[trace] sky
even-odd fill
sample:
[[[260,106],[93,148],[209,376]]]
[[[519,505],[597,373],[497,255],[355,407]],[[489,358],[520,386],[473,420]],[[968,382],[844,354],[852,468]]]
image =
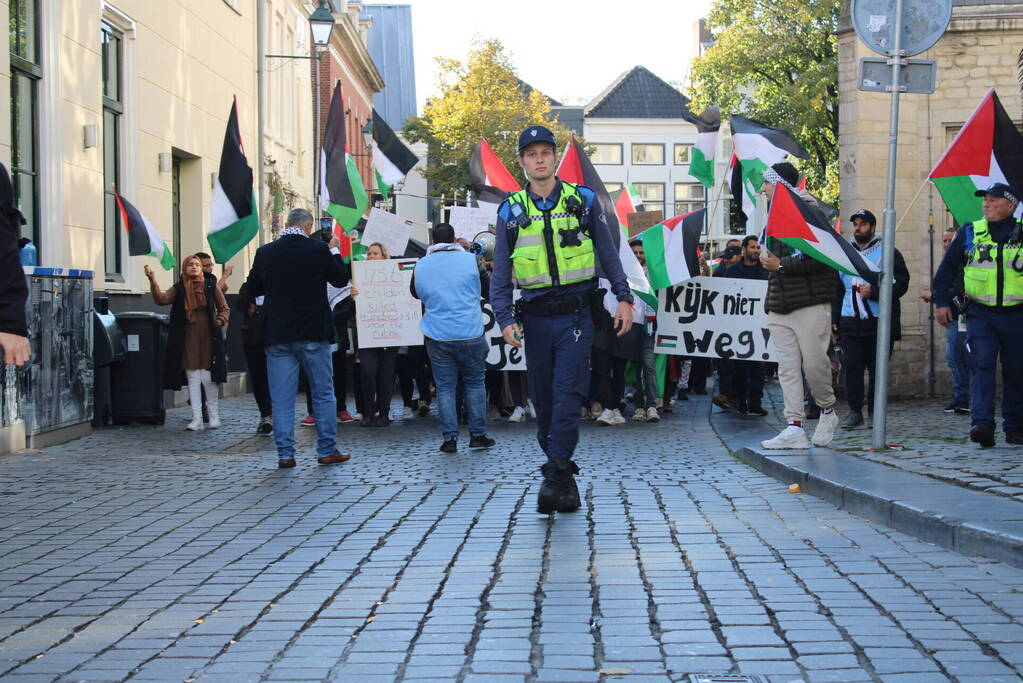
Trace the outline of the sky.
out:
[[[396,0],[412,7],[417,99],[421,114],[423,102],[436,93],[436,56],[464,58],[474,37],[499,39],[511,55],[520,78],[543,93],[565,104],[584,104],[601,92],[621,74],[640,64],[668,82],[688,82],[688,56],[695,50],[693,22],[709,12],[712,0],[630,0],[626,2],[603,0],[520,0],[498,3],[486,0]]]

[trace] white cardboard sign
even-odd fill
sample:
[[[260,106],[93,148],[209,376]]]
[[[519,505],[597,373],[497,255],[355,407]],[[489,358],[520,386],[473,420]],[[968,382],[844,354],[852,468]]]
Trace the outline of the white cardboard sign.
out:
[[[760,361],[775,361],[774,349],[767,323],[766,301],[767,281],[716,277],[696,277],[658,292],[657,330],[655,340],[655,352],[678,355]]]
[[[526,370],[525,347],[523,342],[523,348],[517,348],[507,343],[499,326],[492,308],[489,302],[481,301],[484,329],[484,335],[490,347],[486,361],[488,370],[509,370],[522,371]]]
[[[414,222],[392,213],[373,207],[359,242],[367,247],[373,243],[378,242],[386,247],[390,256],[397,258],[404,254],[413,229]]]
[[[449,208],[448,222],[454,229],[456,238],[463,238],[470,242],[478,233],[490,230],[496,223],[496,210],[492,209],[493,204],[485,207],[475,207],[453,206]]]
[[[417,259],[358,260],[353,263],[354,285],[360,293],[355,297],[356,309],[356,324],[360,348],[372,348],[422,345],[424,341],[420,326],[422,315],[422,303],[411,296],[410,283]]]

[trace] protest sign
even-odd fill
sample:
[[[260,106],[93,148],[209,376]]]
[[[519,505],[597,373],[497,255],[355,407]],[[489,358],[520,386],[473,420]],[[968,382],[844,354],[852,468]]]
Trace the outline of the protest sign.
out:
[[[486,363],[488,370],[526,370],[525,347],[517,348],[509,344],[505,340],[489,302],[481,301],[481,305],[484,327],[484,335],[490,347]]]
[[[385,246],[392,257],[399,257],[404,254],[413,229],[413,221],[374,207],[371,212],[360,240],[361,244],[367,247],[376,242]]]
[[[767,281],[726,278],[697,277],[659,291],[655,353],[742,360],[774,361],[774,350],[767,324],[766,299]]]
[[[488,231],[496,222],[496,211],[486,207],[474,207],[452,206],[449,210],[448,222],[454,229],[456,238],[463,238],[471,243],[474,237],[481,232]]]
[[[421,302],[411,296],[410,283],[416,259],[386,259],[358,261],[353,262],[354,286],[359,292],[355,298],[356,308],[356,324],[359,348],[370,348],[423,345],[424,341],[420,328],[422,313]]]
[[[642,211],[640,212],[634,212],[627,214],[628,227],[628,233],[630,239],[645,230],[659,223],[663,220],[663,215],[661,211]]]

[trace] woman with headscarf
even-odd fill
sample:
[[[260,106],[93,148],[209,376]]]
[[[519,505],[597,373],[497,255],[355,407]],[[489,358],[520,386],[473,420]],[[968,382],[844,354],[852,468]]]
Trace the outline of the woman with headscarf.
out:
[[[360,367],[363,410],[360,426],[367,427],[385,427],[390,424],[389,409],[394,390],[395,374],[395,367],[399,346],[376,348],[359,348],[357,353]],[[377,241],[368,246],[365,260],[385,260],[390,258],[387,247]],[[353,284],[350,295],[356,298],[359,294],[359,288]]]
[[[144,270],[149,279],[154,302],[160,305],[171,305],[170,325],[164,365],[164,388],[178,390],[187,383],[193,419],[186,428],[192,431],[201,431],[203,427],[201,389],[205,387],[210,429],[220,427],[218,407],[219,384],[226,381],[226,353],[221,328],[227,324],[229,309],[223,293],[213,280],[204,277],[201,260],[193,254],[183,260],[180,280],[170,289],[163,293],[156,282],[152,268],[147,265]]]

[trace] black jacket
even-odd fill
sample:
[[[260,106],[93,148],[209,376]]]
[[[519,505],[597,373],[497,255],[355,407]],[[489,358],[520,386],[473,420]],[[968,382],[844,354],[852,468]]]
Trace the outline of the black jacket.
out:
[[[786,314],[810,306],[825,303],[831,305],[844,291],[838,272],[822,262],[810,258],[804,254],[794,255],[788,246],[774,238],[768,238],[769,249],[780,258],[782,268],[770,273],[767,297],[767,310],[773,313]]]
[[[903,256],[899,250],[895,248],[894,257],[894,276],[891,327],[891,341],[897,341],[901,339],[901,311],[900,300],[908,290],[910,282],[910,275]],[[833,304],[833,323],[837,324],[839,335],[845,337],[872,337],[877,335],[877,318],[872,316],[865,319],[841,315],[844,298],[844,296]],[[870,300],[877,302],[880,296],[880,286],[871,287]]]
[[[235,310],[243,315],[240,328],[242,333],[242,339],[245,346],[262,347],[263,306],[256,304],[255,297],[249,297],[247,283],[244,283],[240,289],[234,304]],[[250,304],[254,306],[254,311],[249,313]]]
[[[268,345],[305,341],[319,342],[332,340],[334,336],[333,324],[325,287],[328,282],[336,287],[344,287],[349,282],[349,272],[341,258],[332,254],[324,242],[299,235],[286,235],[258,249],[246,283],[247,294],[251,297],[264,296],[262,343]]]
[[[187,385],[186,375],[182,367],[182,357],[184,353],[184,337],[187,324],[185,310],[185,289],[180,279],[174,286],[176,293],[170,315],[170,325],[165,353],[163,385],[165,389],[178,390]],[[216,324],[217,311],[216,306],[217,279],[207,273],[204,279],[204,291],[209,319],[209,328],[211,335],[211,365],[210,369],[212,381],[216,383],[226,383],[227,372],[226,348],[222,334],[222,328]]]
[[[28,293],[24,271],[21,265],[18,244],[23,217],[15,205],[11,180],[5,167],[0,163],[0,332],[15,334],[21,336],[27,336],[26,303]]]

